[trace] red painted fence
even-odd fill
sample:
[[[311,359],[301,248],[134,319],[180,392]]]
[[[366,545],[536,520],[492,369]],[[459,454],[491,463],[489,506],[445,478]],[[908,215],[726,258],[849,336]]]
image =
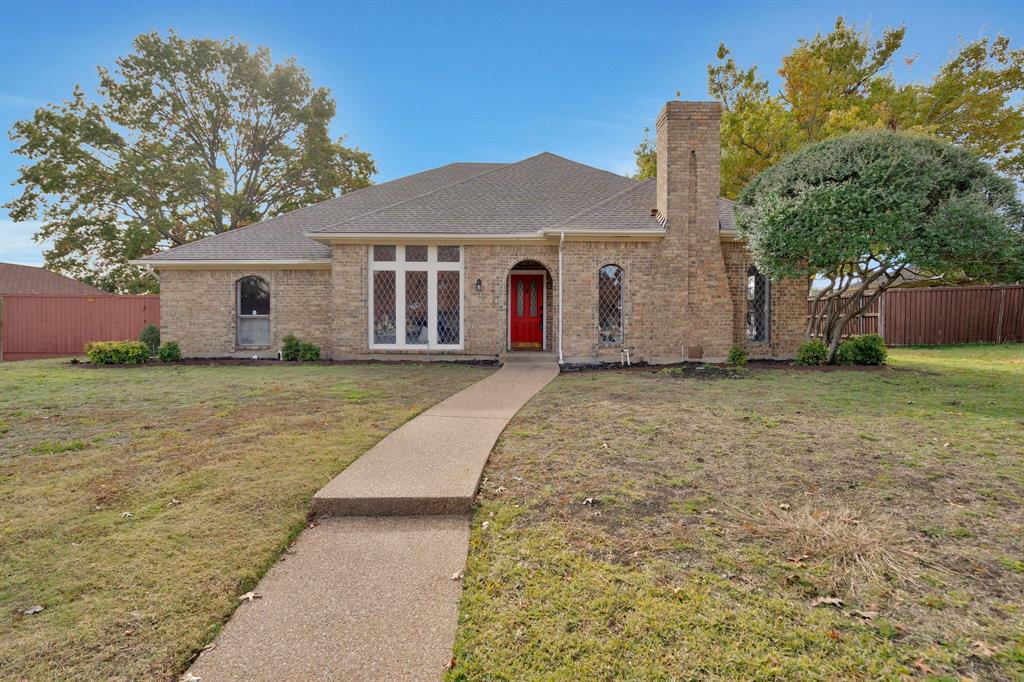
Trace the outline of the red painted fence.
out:
[[[0,295],[0,360],[18,360],[81,355],[87,342],[101,340],[135,340],[148,324],[160,325],[159,295],[127,296],[53,295]]]

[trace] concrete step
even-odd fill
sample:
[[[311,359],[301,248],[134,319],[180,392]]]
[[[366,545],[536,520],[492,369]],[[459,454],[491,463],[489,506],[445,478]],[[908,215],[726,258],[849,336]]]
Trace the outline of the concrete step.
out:
[[[513,363],[537,363],[541,364],[550,363],[557,363],[558,359],[557,353],[550,351],[508,351],[499,355],[499,360],[502,364]]]

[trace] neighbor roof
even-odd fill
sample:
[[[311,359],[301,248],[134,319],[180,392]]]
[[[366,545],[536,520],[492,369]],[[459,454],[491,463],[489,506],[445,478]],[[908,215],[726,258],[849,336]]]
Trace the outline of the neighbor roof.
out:
[[[652,212],[656,204],[656,189],[654,180],[638,181],[545,152],[515,163],[455,163],[363,189],[248,226],[165,251],[146,258],[143,262],[176,261],[278,261],[329,260],[331,247],[319,241],[338,235],[445,235],[462,236],[540,235],[546,232],[594,231],[658,233],[664,229]],[[731,226],[731,206],[720,207],[720,213],[727,213]]]
[[[49,294],[53,295],[70,294],[103,295],[107,293],[101,290],[60,274],[38,267],[6,263],[0,263],[0,295],[31,294]]]

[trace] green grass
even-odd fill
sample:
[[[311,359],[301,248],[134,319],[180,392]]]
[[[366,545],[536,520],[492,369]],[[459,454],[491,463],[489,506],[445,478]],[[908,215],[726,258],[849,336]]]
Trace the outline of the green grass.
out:
[[[174,678],[214,635],[238,603],[237,597],[252,587],[306,524],[312,494],[383,436],[431,404],[486,375],[486,369],[449,365],[254,366],[219,367],[201,366],[89,369],[51,360],[0,364],[0,631],[0,679],[154,680]],[[27,617],[22,612],[35,604],[45,609]]]
[[[874,370],[749,369],[695,376],[696,372],[606,371],[561,376],[526,406],[509,426],[491,458],[473,525],[451,680],[621,679],[625,680],[1024,679],[1024,346],[1008,345],[892,350],[891,367]]]

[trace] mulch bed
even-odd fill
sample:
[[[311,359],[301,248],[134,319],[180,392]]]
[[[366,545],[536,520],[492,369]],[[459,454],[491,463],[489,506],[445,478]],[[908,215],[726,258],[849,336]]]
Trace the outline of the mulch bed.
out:
[[[327,360],[305,361],[282,361],[274,359],[259,359],[255,360],[246,358],[226,357],[222,358],[192,358],[169,362],[157,362],[153,361],[139,364],[115,364],[97,365],[92,363],[76,361],[71,361],[67,364],[90,369],[171,367],[178,366],[258,366],[281,365],[291,366],[306,365],[358,365],[386,363],[390,364],[419,365],[431,363],[444,363],[477,366],[496,366],[498,361],[478,360]]]

